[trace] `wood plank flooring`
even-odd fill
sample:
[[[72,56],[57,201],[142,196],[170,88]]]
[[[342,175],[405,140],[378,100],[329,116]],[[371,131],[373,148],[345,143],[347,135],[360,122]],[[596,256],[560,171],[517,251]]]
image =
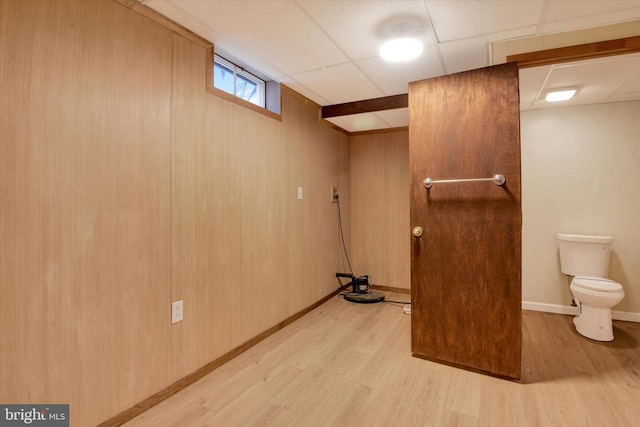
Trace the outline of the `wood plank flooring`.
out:
[[[336,297],[182,391],[127,423],[127,427],[164,426],[494,426],[636,426],[640,424],[640,324],[614,321],[615,341],[608,343],[594,342],[576,333],[570,316],[527,311],[523,311],[523,379],[518,383],[491,377],[412,357],[410,350],[410,316],[403,313],[402,305],[382,304],[357,305]],[[388,300],[409,300],[407,295],[385,292]]]

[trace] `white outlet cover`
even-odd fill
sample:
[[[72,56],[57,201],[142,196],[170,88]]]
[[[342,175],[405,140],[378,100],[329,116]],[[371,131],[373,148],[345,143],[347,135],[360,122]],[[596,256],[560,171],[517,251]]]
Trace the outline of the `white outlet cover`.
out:
[[[298,189],[297,196],[298,200],[302,200],[303,198],[303,187],[299,186]]]
[[[173,302],[171,305],[171,320],[172,324],[174,324],[183,321],[183,300],[178,300],[180,301]]]

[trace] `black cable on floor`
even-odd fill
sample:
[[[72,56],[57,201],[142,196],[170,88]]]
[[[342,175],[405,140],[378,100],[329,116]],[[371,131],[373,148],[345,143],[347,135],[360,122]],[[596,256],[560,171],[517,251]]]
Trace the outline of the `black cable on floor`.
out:
[[[385,302],[401,304],[405,305],[407,304],[411,304],[411,302],[391,301],[393,300],[385,300]]]
[[[350,260],[348,255],[344,238],[342,223],[341,218],[341,213],[339,197],[338,195],[334,196],[336,197],[338,208],[338,215],[339,227],[341,238],[343,248],[347,262],[349,267],[350,273],[354,276],[353,270],[351,266]]]

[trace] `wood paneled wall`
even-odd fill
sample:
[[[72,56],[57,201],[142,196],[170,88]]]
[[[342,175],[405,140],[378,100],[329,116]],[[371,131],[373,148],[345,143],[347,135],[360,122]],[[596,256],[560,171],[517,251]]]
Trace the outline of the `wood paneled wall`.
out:
[[[325,296],[336,289],[335,271],[342,265],[335,204],[330,203],[330,185],[348,186],[348,136],[318,123],[318,106],[287,90],[283,90],[282,123],[204,92],[203,49],[179,36],[174,36],[173,135],[172,175],[173,179],[173,300],[185,300],[185,324],[172,329],[176,356],[176,379],[181,377]],[[303,186],[303,200],[297,200],[297,186]],[[180,348],[190,348],[195,351],[180,356]],[[185,328],[191,318],[194,328]]]
[[[284,89],[281,123],[204,92],[206,49],[111,0],[80,1],[74,0],[36,1],[0,0],[0,303],[0,403],[70,403],[72,426],[94,425],[116,415],[332,292],[338,286],[334,273],[343,269],[335,204],[330,203],[330,186],[341,187],[343,209],[349,210],[349,137],[319,122],[319,107]],[[170,302],[184,299],[184,322],[170,325]],[[297,200],[297,186],[304,186],[304,200]]]
[[[409,150],[407,129],[390,132],[355,135],[350,137],[351,222],[352,252],[351,261],[356,275],[369,274],[371,283],[376,285],[410,289],[410,240],[411,232],[409,222]]]

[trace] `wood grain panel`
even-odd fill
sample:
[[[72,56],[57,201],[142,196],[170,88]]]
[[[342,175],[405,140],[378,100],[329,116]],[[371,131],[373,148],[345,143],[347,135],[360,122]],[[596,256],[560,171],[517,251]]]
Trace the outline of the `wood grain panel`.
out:
[[[25,88],[29,88],[33,60],[32,56],[20,55],[21,49],[34,45],[35,32],[29,31],[23,23],[30,15],[16,3],[0,2],[0,51],[4,53],[0,59],[0,90],[2,90],[2,101],[0,105],[0,267],[1,274],[0,279],[1,300],[3,308],[0,312],[0,324],[5,332],[0,335],[0,399],[7,402],[12,402],[23,388],[17,362],[24,357],[18,346],[17,335],[8,331],[16,331],[21,327],[22,317],[18,317],[18,305],[21,286],[30,270],[24,267],[31,267],[33,262],[27,258],[31,256],[27,247],[27,239],[31,239],[25,217],[34,203],[27,201],[19,189],[28,186],[30,180],[25,176],[23,163],[20,159],[28,157],[30,150],[25,146],[29,140],[29,104],[22,101]],[[9,56],[14,57],[13,62],[1,59]]]
[[[3,121],[1,149],[2,271],[3,306],[20,308],[11,313],[12,334],[2,334],[2,348],[15,349],[3,354],[1,378],[13,378],[0,394],[0,402],[70,403],[76,425],[92,425],[121,408],[132,405],[167,380],[166,373],[137,377],[142,369],[159,369],[168,363],[168,352],[158,350],[168,344],[166,299],[170,289],[169,178],[170,32],[112,2],[35,2],[3,1],[0,9],[2,64]]]
[[[384,194],[382,190],[385,186],[384,161],[384,136],[367,138],[351,138],[351,173],[352,209],[351,215],[352,233],[352,245],[349,249],[355,275],[370,275],[370,283],[386,285],[382,282],[386,269],[382,267],[386,262],[386,244],[384,244],[388,228],[384,199]]]
[[[400,132],[385,136],[385,175],[386,179],[384,193],[388,219],[388,233],[386,241],[389,276],[385,278],[381,284],[386,286],[410,289],[410,260],[409,207],[409,154],[408,131],[398,131]]]
[[[331,292],[337,285],[334,275],[341,256],[334,205],[329,202],[330,185],[341,185],[340,165],[348,164],[343,158],[348,137],[320,124],[318,117],[319,106],[283,90],[283,121],[276,121],[201,90],[206,52],[179,37],[174,37],[173,140],[173,222],[174,278],[173,298],[185,300],[185,322],[174,329],[175,375],[178,379],[243,343]],[[304,200],[297,200],[297,186],[304,187]],[[186,346],[195,352],[179,354],[179,349]],[[216,333],[206,340],[201,337],[210,334],[214,324]]]
[[[231,164],[228,140],[223,137],[215,138],[215,130],[220,124],[207,103],[208,97],[203,89],[205,77],[202,59],[205,50],[178,36],[173,36],[172,166],[172,231],[173,273],[172,300],[184,300],[185,320],[172,328],[172,352],[175,356],[173,379],[178,380],[223,353],[223,349],[231,346],[230,332],[231,322],[227,320],[232,308],[229,302],[233,287],[228,284],[239,282],[240,274],[233,266],[233,260],[240,257],[240,219],[230,213],[238,208],[237,197],[232,199],[233,190],[238,191],[237,179],[227,166]],[[203,340],[198,337],[211,334],[209,339]],[[219,327],[221,332],[212,334]],[[184,352],[185,347],[193,350]]]
[[[82,336],[92,341],[79,343],[81,365],[87,372],[77,374],[83,381],[82,396],[87,402],[76,406],[90,409],[85,414],[91,422],[106,418],[114,408],[126,408],[169,380],[168,373],[161,369],[169,362],[169,353],[161,351],[168,343],[167,298],[171,285],[170,242],[170,85],[171,33],[142,17],[109,2],[98,2],[86,7],[87,13],[79,19],[81,44],[75,52],[79,66],[77,72],[70,72],[68,78],[77,83],[77,147],[69,147],[70,156],[75,149],[76,164],[56,172],[57,176],[74,173],[73,185],[81,190],[71,196],[77,204],[76,226],[92,226],[84,222],[93,220],[97,235],[95,252],[85,262],[93,267],[69,296],[76,298],[82,296],[75,306],[83,309],[70,322],[76,322]],[[105,387],[109,390],[97,408],[91,392]],[[158,371],[157,375],[140,379],[137,374],[143,370]],[[107,369],[109,381],[89,374]],[[79,238],[89,230],[78,229]],[[71,98],[63,92],[59,98]],[[75,251],[84,251],[84,247],[76,247]]]
[[[503,65],[412,83],[410,89],[411,225],[424,228],[424,236],[413,239],[411,256],[412,298],[412,349],[417,355],[513,378],[520,378],[521,324],[521,259],[520,154],[517,65],[511,63]],[[426,178],[445,179],[490,177],[500,172],[508,180],[503,186],[487,183],[435,184],[427,191],[421,182]]]
[[[372,283],[377,285],[410,289],[409,218],[409,174],[408,131],[402,131],[365,134],[350,137],[351,145],[350,163],[351,167],[351,182],[353,206],[351,219],[352,227],[352,261],[357,275],[369,274]]]

